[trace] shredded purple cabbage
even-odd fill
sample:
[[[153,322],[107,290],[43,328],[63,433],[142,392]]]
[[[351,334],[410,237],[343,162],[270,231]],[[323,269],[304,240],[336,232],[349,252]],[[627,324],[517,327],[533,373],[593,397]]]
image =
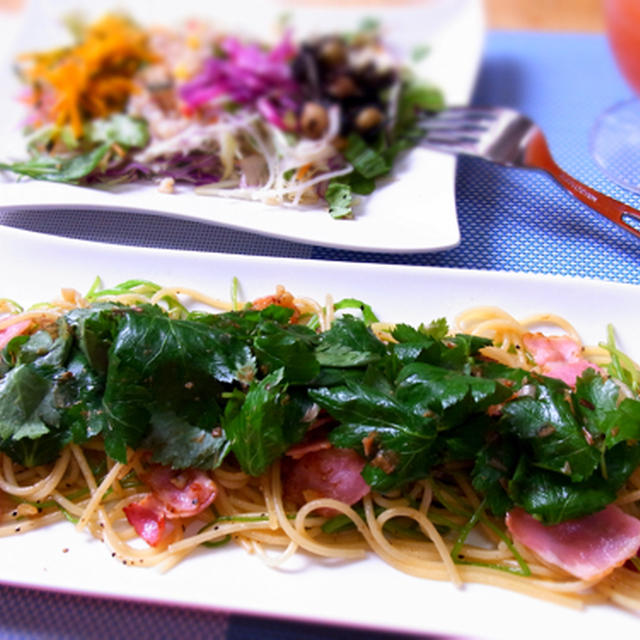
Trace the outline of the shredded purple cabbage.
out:
[[[100,172],[95,172],[86,178],[88,184],[113,184],[126,183],[157,178],[171,177],[178,183],[185,183],[197,186],[213,183],[219,181],[222,172],[220,160],[216,155],[199,151],[194,151],[187,153],[177,153],[170,156],[156,159],[151,165],[129,160],[110,167]]]
[[[211,57],[205,62],[202,72],[180,88],[180,96],[187,106],[194,110],[217,99],[242,105],[256,107],[269,122],[283,129],[287,129],[283,116],[286,111],[295,110],[298,104],[298,86],[292,75],[290,62],[297,52],[288,32],[280,43],[270,50],[265,50],[255,43],[244,44],[236,38],[228,37],[222,43],[223,57]]]
[[[102,170],[95,170],[85,177],[86,184],[117,184],[135,182],[141,180],[149,179],[153,176],[153,172],[149,166],[135,161],[126,160]]]
[[[172,177],[176,182],[185,183],[190,183],[197,186],[211,183],[219,181],[222,169],[220,161],[218,156],[210,153],[194,151],[186,154],[182,153],[178,153],[159,161],[164,167],[160,171],[156,171],[156,175],[163,177]]]

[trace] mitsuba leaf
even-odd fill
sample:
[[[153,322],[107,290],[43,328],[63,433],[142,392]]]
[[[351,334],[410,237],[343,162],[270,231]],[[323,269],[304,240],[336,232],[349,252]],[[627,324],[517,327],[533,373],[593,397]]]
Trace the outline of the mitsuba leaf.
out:
[[[415,412],[421,414],[435,413],[441,416],[444,423],[449,427],[459,425],[472,414],[485,411],[492,405],[503,401],[511,395],[511,390],[494,380],[459,373],[451,370],[420,362],[416,362],[403,367],[397,379],[396,399],[405,404],[413,407]]]
[[[63,367],[65,357],[69,350],[70,337],[64,334],[54,341],[47,336],[46,340],[41,334],[36,334],[21,345],[25,351],[24,363],[21,353],[18,357],[18,364],[8,371],[0,382],[0,449],[24,464],[41,464],[53,460],[71,437],[61,421],[62,406],[57,396],[60,384],[66,380],[69,375]]]
[[[217,400],[223,388],[223,384],[245,379],[248,375],[247,370],[256,368],[250,349],[240,341],[203,323],[171,319],[161,314],[144,310],[126,314],[111,350],[104,400],[108,423],[104,436],[106,451],[117,460],[126,459],[126,446],[137,447],[148,428],[151,411],[172,410],[203,429],[213,428],[219,419],[220,409]]]
[[[83,353],[87,360],[88,365],[101,374],[106,374],[108,365],[109,351],[124,315],[129,312],[119,305],[108,303],[99,303],[87,308],[78,308],[71,311],[65,316],[65,320],[70,330],[74,335],[78,347]]]
[[[43,419],[43,414],[50,414],[52,381],[31,365],[25,364],[12,369],[5,377],[0,384],[0,439],[5,440],[26,437],[35,438],[49,432],[49,427]]]
[[[402,323],[395,326],[392,332],[393,337],[399,342],[419,342],[426,339],[430,343],[434,341],[439,341],[444,339],[448,332],[448,324],[445,318],[437,318],[427,325],[421,323],[418,328]]]
[[[514,392],[529,380],[530,374],[526,370],[518,368],[513,368],[497,362],[479,360],[473,367],[473,373],[482,377],[493,379],[510,388]]]
[[[404,365],[414,361],[424,362],[434,365],[458,371],[465,374],[470,375],[473,367],[478,367],[475,358],[482,347],[488,346],[491,342],[484,338],[462,334],[445,338],[441,337],[443,331],[447,329],[446,321],[436,321],[429,326],[422,325],[418,330],[407,325],[398,325],[391,334],[399,343],[392,346],[396,356]]]
[[[492,438],[477,449],[474,467],[472,471],[472,483],[474,488],[482,493],[486,498],[488,506],[496,516],[504,516],[513,503],[513,499],[507,490],[508,484],[514,473],[519,461],[521,452],[516,439],[508,435],[493,434]]]
[[[350,315],[346,315],[337,319],[329,330],[323,334],[315,351],[315,355],[320,365],[328,367],[358,367],[379,361],[387,354],[386,347],[371,331],[362,320]]]
[[[607,431],[606,446],[610,447],[622,442],[629,442],[637,446],[640,441],[640,401],[630,398],[624,398],[620,404],[616,413],[615,424]]]
[[[459,370],[464,373],[470,374],[475,363],[474,359],[482,348],[492,344],[491,340],[483,337],[460,334],[444,339],[442,345],[440,361],[434,364],[453,369]]]
[[[425,338],[413,341],[406,341],[398,343],[392,345],[392,350],[397,363],[397,370],[399,371],[404,366],[414,362],[438,362],[440,359],[441,348],[438,342],[432,338],[424,337]]]
[[[307,327],[300,325],[290,325],[285,328],[273,322],[261,324],[257,329],[258,333],[252,342],[261,367],[265,367],[267,371],[274,371],[280,368],[284,369],[286,379],[293,384],[302,384],[310,382],[318,374],[320,367],[312,349],[318,340],[317,334]]]
[[[103,432],[107,424],[102,402],[105,385],[105,377],[90,366],[86,357],[82,351],[75,351],[67,366],[66,373],[60,379],[56,392],[56,404],[61,408],[61,425],[71,433],[72,442],[81,443]]]
[[[0,445],[0,449],[15,461],[26,467],[31,467],[49,463],[56,459],[63,447],[67,445],[69,441],[69,434],[64,431],[49,431],[36,437],[25,437],[17,439],[11,439],[4,442]]]
[[[505,429],[525,442],[529,451],[531,464],[566,475],[574,481],[579,482],[589,477],[599,465],[601,453],[597,448],[590,445],[572,411],[571,403],[566,398],[565,390],[560,387],[541,383],[537,385],[537,397],[520,397],[506,404],[502,410],[502,422]]]
[[[605,379],[593,369],[588,369],[577,380],[573,403],[574,411],[579,421],[590,434],[599,441],[604,437],[606,446],[611,447],[620,442],[631,440],[640,441],[640,401],[630,398],[626,398],[618,405],[620,390],[618,384],[610,378]]]
[[[260,326],[264,323],[275,323],[283,327],[291,326],[290,321],[294,309],[272,304],[263,309],[256,309],[248,308],[240,310],[216,314],[194,312],[189,315],[189,319],[200,322],[221,332],[227,333],[234,338],[249,343],[258,332]]]
[[[259,381],[252,382],[246,394],[236,391],[234,397],[227,405],[223,419],[223,429],[230,442],[230,446],[242,469],[250,475],[257,476],[265,472],[271,463],[281,456],[292,443],[302,435],[307,425],[303,423],[303,406],[299,403],[291,404],[291,397],[287,392],[283,369],[279,369]]]
[[[40,331],[31,335],[22,335],[14,337],[7,345],[3,351],[3,358],[7,365],[6,371],[17,364],[24,364],[35,360],[49,352],[53,345],[53,340],[47,331]]]
[[[318,375],[312,382],[313,387],[332,387],[346,384],[350,381],[358,382],[362,380],[362,368],[326,367],[321,367]]]
[[[496,427],[496,421],[485,413],[479,413],[471,416],[458,426],[449,429],[439,434],[444,443],[444,456],[446,460],[453,460],[468,461],[473,460],[486,445]]]
[[[640,462],[640,447],[630,447],[620,443],[605,453],[606,476],[598,473],[581,482],[573,482],[565,476],[545,469],[534,467],[523,458],[520,463],[509,486],[509,492],[515,502],[535,517],[548,524],[555,524],[569,519],[578,518],[598,511],[615,501],[617,493],[629,476],[637,467]]]
[[[368,461],[363,472],[364,479],[373,488],[383,492],[425,475],[435,460],[436,421],[419,415],[410,408],[374,388],[353,382],[344,386],[310,390],[309,395],[317,404],[341,423],[330,433],[330,441],[338,447],[355,449],[363,455],[366,453],[362,442],[366,439],[371,439]]]
[[[150,419],[151,427],[149,432],[142,442],[142,447],[152,451],[152,461],[178,469],[190,468],[215,469],[220,465],[229,450],[229,439],[222,433],[216,435],[210,430],[201,429],[190,424],[183,418],[170,411],[153,412]]]

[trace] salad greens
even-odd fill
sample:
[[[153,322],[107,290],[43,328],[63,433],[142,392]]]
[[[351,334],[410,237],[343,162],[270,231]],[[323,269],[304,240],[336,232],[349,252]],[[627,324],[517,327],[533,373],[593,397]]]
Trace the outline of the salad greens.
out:
[[[319,409],[332,418],[328,436],[333,446],[355,449],[366,461],[362,476],[372,488],[385,492],[438,472],[449,461],[468,461],[474,487],[483,494],[487,509],[500,516],[515,504],[549,524],[599,511],[615,499],[616,492],[640,463],[640,402],[635,395],[620,400],[620,384],[588,368],[573,390],[561,381],[489,361],[481,355],[489,340],[465,335],[448,336],[444,319],[416,327],[400,324],[391,331],[395,342],[381,342],[368,326],[376,319],[370,307],[351,298],[336,304],[344,309],[331,328],[321,334],[304,325],[289,323],[293,310],[278,306],[213,314],[184,311],[179,319],[150,304],[131,307],[99,302],[68,312],[59,319],[56,332],[13,337],[0,353],[0,450],[25,466],[38,465],[55,459],[66,444],[100,436],[110,457],[125,462],[128,448],[150,450],[154,461],[177,468],[214,468],[231,455],[245,472],[259,476],[293,444],[301,441]],[[349,313],[353,309],[363,309],[362,317]]]
[[[0,162],[0,170],[34,179],[86,185],[155,182],[169,193],[176,184],[192,184],[201,195],[224,195],[272,203],[324,203],[333,218],[352,218],[357,196],[373,193],[377,180],[389,174],[398,153],[417,145],[422,133],[416,125],[418,116],[444,107],[442,92],[413,76],[410,58],[402,64],[382,37],[382,29],[377,20],[368,18],[355,32],[333,33],[294,42],[290,29],[284,28],[275,44],[217,31],[195,18],[180,28],[163,28],[164,38],[155,38],[152,30],[121,14],[107,14],[92,24],[73,22],[74,43],[64,47],[20,55],[15,62],[15,70],[25,88],[20,97],[27,107],[24,131],[29,159]],[[414,62],[427,53],[424,46]]]
[[[107,118],[93,120],[85,132],[82,144],[74,138],[70,128],[66,127],[63,133],[74,152],[56,155],[46,152],[38,152],[35,148],[29,160],[9,164],[0,162],[0,170],[9,170],[20,175],[41,180],[75,183],[87,177],[98,168],[101,163],[107,164],[111,155],[123,154],[132,149],[145,147],[149,139],[148,126],[144,120],[121,114],[114,114]],[[49,127],[38,136],[38,144],[45,147],[53,142],[55,135],[59,134],[54,127]]]
[[[418,82],[414,79],[403,80],[402,89],[399,95],[396,118],[391,129],[380,133],[375,140],[366,140],[355,132],[348,135],[344,156],[354,169],[347,175],[331,179],[325,197],[329,206],[329,212],[335,218],[348,217],[352,215],[353,194],[368,195],[375,190],[376,180],[389,174],[399,153],[415,147],[424,135],[424,130],[417,125],[421,113],[431,113],[442,110],[445,105],[443,95],[437,88]]]

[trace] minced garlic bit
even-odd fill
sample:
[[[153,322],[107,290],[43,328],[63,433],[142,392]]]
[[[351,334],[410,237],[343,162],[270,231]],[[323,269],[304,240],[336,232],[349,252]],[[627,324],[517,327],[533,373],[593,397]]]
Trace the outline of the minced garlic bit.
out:
[[[167,193],[169,194],[174,193],[175,182],[174,178],[170,177],[166,177],[161,180],[158,187],[158,191],[162,193]]]

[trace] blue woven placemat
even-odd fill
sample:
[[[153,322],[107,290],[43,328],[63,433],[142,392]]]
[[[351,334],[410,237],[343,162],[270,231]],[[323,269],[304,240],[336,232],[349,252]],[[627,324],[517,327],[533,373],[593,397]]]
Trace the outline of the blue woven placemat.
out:
[[[142,225],[126,215],[110,215],[99,221],[70,212],[39,214],[0,213],[1,223],[33,230],[93,240],[149,246],[214,251],[252,252],[261,255],[283,255],[335,260],[348,260],[562,274],[640,284],[640,242],[570,197],[543,174],[500,168],[477,160],[462,159],[457,172],[457,198],[462,239],[460,247],[440,253],[401,255],[356,253],[311,247],[183,221],[161,219]],[[615,68],[604,38],[598,35],[513,32],[491,32],[488,37],[486,54],[480,73],[474,103],[512,106],[532,116],[543,128],[558,163],[577,178],[637,208],[640,198],[617,188],[599,172],[588,151],[588,133],[598,113],[630,93]],[[0,587],[0,637],[12,639],[179,637],[233,640],[325,640],[389,640],[398,634],[380,634],[264,620],[205,612],[102,600]]]

